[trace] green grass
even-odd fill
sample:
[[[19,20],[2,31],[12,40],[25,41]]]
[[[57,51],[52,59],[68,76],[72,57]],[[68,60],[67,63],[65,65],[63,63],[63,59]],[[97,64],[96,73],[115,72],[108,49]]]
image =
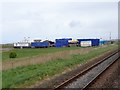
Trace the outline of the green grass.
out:
[[[116,48],[116,46],[110,46],[106,48],[103,48],[95,49],[89,53],[88,53],[84,55],[75,54],[77,55],[71,55],[71,58],[67,59],[59,59],[51,61],[49,61],[43,64],[33,65],[26,66],[22,67],[20,67],[13,69],[5,71],[3,71],[2,76],[3,82],[2,80],[3,86],[3,88],[7,88],[22,87],[28,86],[33,84],[37,81],[41,80],[47,77],[48,76],[52,76],[59,73],[63,72],[65,69],[73,67],[75,65],[86,62],[87,61],[92,58],[104,53],[110,50],[112,50]]]
[[[20,58],[30,57],[40,55],[51,53],[57,52],[65,50],[74,50],[79,48],[81,47],[70,47],[60,48],[56,48],[53,47],[49,48],[31,48],[17,49],[13,49],[13,50],[5,52],[2,53],[2,59],[3,61],[16,60]],[[12,57],[12,59],[10,58],[9,57],[9,53],[12,51],[13,51],[17,53],[17,57],[13,59]]]
[[[13,44],[2,44],[2,46],[1,44],[2,48],[13,48]]]

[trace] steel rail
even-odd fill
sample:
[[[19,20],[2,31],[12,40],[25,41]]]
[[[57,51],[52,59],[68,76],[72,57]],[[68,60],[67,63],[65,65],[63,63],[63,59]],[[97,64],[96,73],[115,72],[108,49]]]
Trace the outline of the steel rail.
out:
[[[104,58],[98,62],[85,69],[71,78],[67,80],[55,87],[54,86],[54,90],[61,89],[68,85],[78,78],[82,76],[89,71],[100,64],[114,55],[118,53],[119,53],[120,50],[118,50],[113,53]],[[86,85],[85,85],[83,89],[88,87],[97,77],[97,76],[93,79],[93,80]],[[97,75],[99,76],[102,74]],[[115,59],[114,63],[116,61]],[[119,57],[118,56],[118,58],[119,58]],[[112,63],[111,64],[112,66]],[[108,65],[108,67],[109,67],[109,66]],[[107,68],[106,67],[106,69],[107,69]]]
[[[95,75],[97,76],[93,78],[88,84],[84,86],[82,90],[86,90],[89,86],[93,84],[97,78],[100,78],[98,77],[102,74],[111,66],[120,58],[118,57],[117,59],[112,62],[102,71],[97,75]]]

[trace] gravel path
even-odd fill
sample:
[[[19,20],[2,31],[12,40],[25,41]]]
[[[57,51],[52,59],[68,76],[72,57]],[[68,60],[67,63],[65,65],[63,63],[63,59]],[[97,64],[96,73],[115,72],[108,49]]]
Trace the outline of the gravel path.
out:
[[[115,79],[112,83],[112,88],[119,88],[120,90],[120,76],[119,74],[117,78],[115,78]]]
[[[99,87],[99,90],[108,89],[114,90],[118,90],[119,89],[120,90],[120,59],[116,62],[108,69],[98,78],[100,79],[97,79],[95,83],[90,86],[90,88],[93,88],[96,89],[94,88],[98,89]]]
[[[75,81],[69,85],[64,88],[84,88],[84,86],[86,86],[88,82],[89,82],[96,77],[96,74],[97,76],[100,72],[105,71],[103,70],[107,68],[106,67],[116,59],[118,58],[118,54],[115,54],[115,55],[104,61],[103,63],[99,64],[100,65],[96,67],[91,70],[86,74],[79,78]]]

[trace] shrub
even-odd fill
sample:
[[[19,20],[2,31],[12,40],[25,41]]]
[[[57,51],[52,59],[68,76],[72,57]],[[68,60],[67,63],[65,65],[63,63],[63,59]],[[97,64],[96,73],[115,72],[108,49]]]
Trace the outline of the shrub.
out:
[[[10,52],[9,57],[12,58],[16,58],[17,56],[16,52]]]

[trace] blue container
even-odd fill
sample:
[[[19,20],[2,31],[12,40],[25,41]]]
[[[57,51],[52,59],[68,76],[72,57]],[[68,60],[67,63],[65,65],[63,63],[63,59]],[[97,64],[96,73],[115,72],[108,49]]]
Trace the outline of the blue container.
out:
[[[68,47],[69,46],[68,41],[68,39],[56,39],[56,41],[55,46],[58,47]]]
[[[94,46],[99,46],[100,39],[76,39],[80,42],[78,42],[79,46],[81,43],[81,41],[91,41],[91,45]]]
[[[102,45],[107,44],[109,42],[106,40],[100,40],[99,44]]]
[[[31,47],[49,47],[49,42],[31,42]]]
[[[92,46],[99,46],[99,41],[101,40],[97,39],[91,39],[92,41]]]

